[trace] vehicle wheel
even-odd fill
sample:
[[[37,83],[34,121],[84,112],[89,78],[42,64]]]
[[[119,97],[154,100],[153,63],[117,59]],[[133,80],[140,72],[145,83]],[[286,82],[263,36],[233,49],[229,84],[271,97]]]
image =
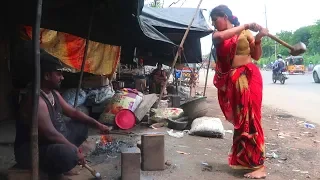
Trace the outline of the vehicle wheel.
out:
[[[314,72],[313,74],[313,78],[315,83],[320,83],[320,80],[318,75],[317,72]]]
[[[273,79],[273,83],[276,83],[277,80],[274,78]]]
[[[280,82],[281,84],[285,84],[285,79],[286,81],[285,77],[281,77]]]

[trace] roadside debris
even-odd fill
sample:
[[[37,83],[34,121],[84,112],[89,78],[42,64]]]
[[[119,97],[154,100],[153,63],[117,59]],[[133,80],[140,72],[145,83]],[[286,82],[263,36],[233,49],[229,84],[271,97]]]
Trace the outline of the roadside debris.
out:
[[[182,138],[184,136],[184,132],[173,132],[173,129],[172,129],[168,131],[167,130],[168,135],[176,138]]]
[[[167,160],[165,163],[166,166],[171,166],[172,164],[170,160]]]
[[[185,155],[190,155],[190,153],[182,152],[184,151],[176,151],[177,153]]]
[[[226,130],[223,132],[233,134],[233,130]]]
[[[202,171],[207,171],[212,172],[213,168],[212,165],[207,164],[209,163],[203,162],[201,163],[202,167]]]
[[[155,129],[157,129],[165,126],[165,123],[155,123],[151,125],[150,128]]]
[[[274,152],[270,153],[266,153],[266,157],[269,158],[271,158],[276,159],[280,157]]]
[[[320,141],[318,140],[313,140],[314,143],[320,143]]]
[[[306,128],[313,129],[315,128],[315,125],[313,124],[308,123],[304,123],[304,125]]]
[[[290,137],[290,135],[285,133],[280,132],[278,135],[278,138],[284,139],[286,137]]]

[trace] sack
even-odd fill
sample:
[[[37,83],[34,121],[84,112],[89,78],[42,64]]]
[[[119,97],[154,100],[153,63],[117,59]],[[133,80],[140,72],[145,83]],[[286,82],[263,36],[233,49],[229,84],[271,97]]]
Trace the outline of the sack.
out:
[[[99,122],[103,123],[101,124],[115,125],[115,115],[110,113],[102,113],[99,118]]]
[[[192,135],[208,137],[223,138],[225,134],[225,131],[221,121],[219,118],[207,117],[201,117],[194,120],[191,125],[191,130],[190,128],[189,134]]]
[[[75,88],[71,88],[73,89],[69,89],[65,91],[62,95],[62,96],[66,101],[69,104],[73,106],[74,104],[75,99],[76,95],[76,91],[77,89]],[[78,100],[76,106],[77,107],[83,105],[85,103],[87,96],[86,92],[84,90],[80,89],[79,91]]]
[[[110,103],[106,106],[105,110],[100,116],[99,120],[101,123],[105,123],[113,125],[114,123],[114,118],[117,113],[121,110],[124,109],[128,109],[134,112],[138,106],[139,106],[143,99],[143,94],[135,90],[127,88],[124,88],[116,93],[111,99]]]
[[[177,108],[163,108],[153,109],[152,107],[151,111],[151,115],[150,120],[156,122],[160,122],[170,118],[173,119],[177,119],[183,116],[184,112],[183,113],[183,109]]]
[[[91,101],[89,102],[92,104],[100,104],[110,98],[112,98],[112,97],[115,93],[112,87],[110,86],[104,86],[104,87],[92,89],[90,89],[87,95],[87,102]]]
[[[108,111],[113,114],[117,114],[120,110],[124,109],[128,109],[134,112],[138,106],[139,106],[143,99],[143,94],[135,90],[127,88],[125,88],[120,91],[119,91],[112,97],[110,105],[107,110]]]

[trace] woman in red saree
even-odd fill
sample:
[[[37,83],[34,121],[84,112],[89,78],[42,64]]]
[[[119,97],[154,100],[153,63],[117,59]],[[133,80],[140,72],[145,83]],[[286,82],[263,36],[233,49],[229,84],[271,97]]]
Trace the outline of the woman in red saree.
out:
[[[234,125],[234,134],[233,143],[229,157],[229,164],[232,168],[239,169],[252,169],[252,172],[244,175],[246,178],[257,179],[261,179],[266,177],[266,172],[264,164],[265,158],[265,152],[264,135],[261,123],[262,91],[262,79],[260,71],[256,65],[252,63],[252,59],[257,60],[261,57],[262,52],[261,47],[261,39],[268,34],[268,31],[255,23],[241,25],[236,17],[232,15],[231,9],[224,5],[220,5],[213,9],[210,15],[216,30],[213,34],[213,42],[215,46],[217,58],[214,80],[214,84],[218,90],[218,98],[221,109],[226,119]],[[254,37],[249,30],[260,32]]]

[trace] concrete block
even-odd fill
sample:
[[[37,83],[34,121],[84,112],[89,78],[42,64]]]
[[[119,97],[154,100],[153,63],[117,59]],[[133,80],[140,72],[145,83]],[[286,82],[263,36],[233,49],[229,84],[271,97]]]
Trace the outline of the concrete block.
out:
[[[124,180],[140,180],[140,169],[141,159],[140,161],[141,156],[140,149],[135,147],[134,148],[130,148],[126,149],[121,152],[121,179]]]
[[[165,157],[164,152],[165,154],[164,146],[165,148],[164,139],[164,135],[157,134],[153,134],[151,135],[142,135],[141,140],[141,162],[142,160],[141,169],[144,171],[161,171],[165,169]]]

